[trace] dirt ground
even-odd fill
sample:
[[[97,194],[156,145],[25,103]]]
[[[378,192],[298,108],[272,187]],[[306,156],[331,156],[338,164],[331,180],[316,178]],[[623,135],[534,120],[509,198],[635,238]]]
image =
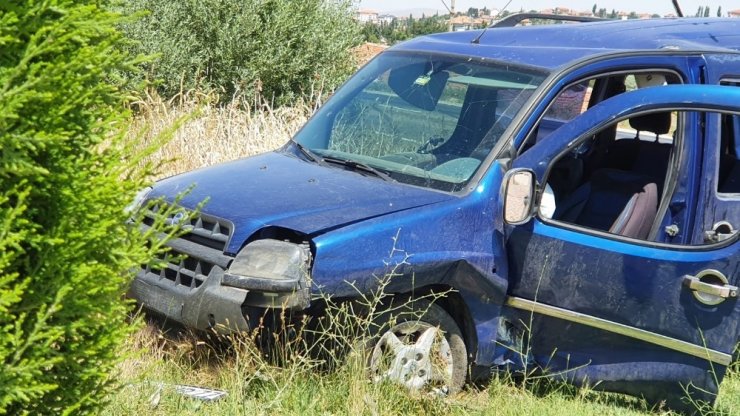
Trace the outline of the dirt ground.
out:
[[[357,61],[358,67],[362,66],[382,51],[389,46],[384,44],[372,43],[367,42],[361,45],[360,45],[353,49],[353,53]]]

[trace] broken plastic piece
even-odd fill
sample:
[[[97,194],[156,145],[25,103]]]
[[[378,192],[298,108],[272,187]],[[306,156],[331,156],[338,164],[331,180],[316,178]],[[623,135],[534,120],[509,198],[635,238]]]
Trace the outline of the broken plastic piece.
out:
[[[182,385],[174,385],[175,389],[178,393],[197,399],[205,401],[214,401],[219,399],[227,395],[226,391],[211,389]]]

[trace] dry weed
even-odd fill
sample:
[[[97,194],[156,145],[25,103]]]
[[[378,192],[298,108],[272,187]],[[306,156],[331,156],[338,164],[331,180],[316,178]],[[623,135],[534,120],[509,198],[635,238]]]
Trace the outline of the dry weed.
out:
[[[199,93],[187,92],[167,101],[155,94],[149,94],[132,104],[136,111],[127,137],[138,148],[143,148],[157,141],[162,133],[174,128],[171,139],[141,163],[152,162],[156,167],[156,179],[162,178],[211,165],[273,150],[284,144],[306,121],[315,108],[305,103],[297,102],[295,106],[275,108],[271,103],[263,99],[252,102],[237,96],[227,106],[216,106],[216,97]]]

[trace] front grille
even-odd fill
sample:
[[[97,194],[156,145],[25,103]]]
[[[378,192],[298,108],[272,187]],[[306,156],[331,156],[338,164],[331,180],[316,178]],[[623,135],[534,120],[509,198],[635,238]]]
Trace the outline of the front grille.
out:
[[[165,253],[156,265],[142,265],[141,273],[151,279],[165,279],[178,286],[195,290],[203,284],[214,267],[226,269],[232,257],[222,254],[228,244],[233,228],[231,223],[222,219],[206,215],[185,215],[185,211],[179,210],[173,211],[163,204],[156,204],[145,212],[143,224],[144,230],[152,227],[158,219],[168,224],[182,222],[181,226],[184,233],[168,242],[169,251]]]
[[[181,226],[187,233],[180,237],[192,242],[222,251],[224,251],[227,246],[233,227],[228,221],[205,215],[192,216]],[[171,223],[174,212],[167,212],[167,205],[163,204],[156,204],[145,213],[144,223],[150,227],[160,215],[169,213]],[[183,217],[183,222],[187,219]],[[184,215],[186,213],[180,212]]]

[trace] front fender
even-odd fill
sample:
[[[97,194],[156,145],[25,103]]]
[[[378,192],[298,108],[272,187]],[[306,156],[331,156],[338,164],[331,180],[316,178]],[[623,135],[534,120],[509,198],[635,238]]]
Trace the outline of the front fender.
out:
[[[498,274],[495,263],[494,245],[494,226],[495,199],[480,193],[446,202],[397,213],[359,223],[313,238],[316,254],[312,270],[314,297],[358,298],[384,286],[384,292],[395,294],[415,294],[431,287],[447,287],[457,292],[469,312],[465,318],[474,333],[469,337],[476,345],[469,345],[470,351],[477,351],[476,362],[485,366],[492,362],[499,317],[507,288],[506,278]]]

